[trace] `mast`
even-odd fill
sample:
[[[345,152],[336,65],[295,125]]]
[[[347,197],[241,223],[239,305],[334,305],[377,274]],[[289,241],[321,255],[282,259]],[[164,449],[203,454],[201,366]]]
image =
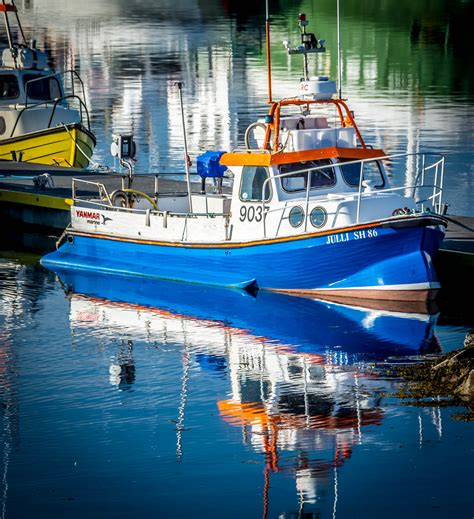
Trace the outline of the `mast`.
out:
[[[268,0],[266,0],[266,46],[267,68],[267,72],[268,94],[268,103],[271,104],[272,102],[272,91],[271,68],[271,61],[270,38],[270,24],[269,9]]]
[[[340,29],[340,0],[337,0],[337,36],[338,58],[338,98],[342,100],[342,73],[341,52]]]

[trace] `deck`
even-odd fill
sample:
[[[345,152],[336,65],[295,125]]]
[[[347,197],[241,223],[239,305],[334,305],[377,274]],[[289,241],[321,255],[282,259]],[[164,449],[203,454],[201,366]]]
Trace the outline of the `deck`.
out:
[[[72,197],[71,178],[77,178],[104,184],[109,193],[122,187],[122,178],[127,183],[127,177],[108,173],[98,173],[72,168],[68,169],[23,163],[4,162],[0,167],[0,215],[6,216],[20,224],[42,226],[60,233],[69,223],[69,201]],[[474,268],[474,217],[449,215],[446,215],[449,223],[441,250],[440,256],[453,267],[457,262]],[[154,174],[143,175],[137,174],[133,178],[133,188],[148,193],[154,193],[156,188]],[[166,174],[161,173],[157,192],[164,193],[186,191],[182,181],[166,178]],[[31,178],[42,173],[47,173],[53,181],[53,187],[40,188],[34,186]],[[93,189],[82,189],[77,192],[79,196],[97,196],[97,191]],[[192,183],[193,190],[200,191],[200,182]],[[21,178],[10,178],[6,175],[21,175]],[[176,173],[169,173],[170,177],[176,177]]]

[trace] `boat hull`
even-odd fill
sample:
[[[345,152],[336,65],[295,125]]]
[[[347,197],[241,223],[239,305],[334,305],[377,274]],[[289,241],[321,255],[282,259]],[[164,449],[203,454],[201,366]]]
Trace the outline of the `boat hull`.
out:
[[[0,140],[0,160],[5,160],[75,168],[86,168],[89,163],[88,157],[92,156],[96,142],[94,135],[80,124],[69,124],[69,125],[50,128],[39,131],[21,135],[17,137]],[[82,152],[78,150],[79,146]]]
[[[42,258],[42,264],[46,266],[74,268],[103,272],[112,272],[215,285],[244,288],[254,285],[260,289],[318,296],[329,293],[354,297],[386,299],[428,300],[433,298],[439,286],[432,260],[444,236],[444,220],[433,216],[395,219],[323,233],[245,243],[195,244],[152,242],[101,234],[69,232],[65,243],[56,251]]]

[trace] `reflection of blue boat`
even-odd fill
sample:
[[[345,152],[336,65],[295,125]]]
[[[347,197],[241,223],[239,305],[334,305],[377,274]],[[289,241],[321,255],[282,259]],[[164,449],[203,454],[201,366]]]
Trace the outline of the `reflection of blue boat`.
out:
[[[208,320],[244,331],[254,337],[264,338],[295,349],[299,352],[316,353],[327,353],[335,350],[352,354],[361,353],[371,353],[377,355],[413,353],[419,351],[429,351],[434,343],[433,332],[435,316],[416,314],[406,314],[360,308],[260,291],[255,298],[243,292],[199,285],[110,275],[105,276],[77,271],[59,271],[60,278],[69,290],[75,293],[116,302],[125,303],[164,310],[183,318]]]

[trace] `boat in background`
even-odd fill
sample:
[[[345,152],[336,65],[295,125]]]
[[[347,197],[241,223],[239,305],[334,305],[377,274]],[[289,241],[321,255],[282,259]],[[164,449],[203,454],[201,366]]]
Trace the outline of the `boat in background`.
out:
[[[84,86],[80,77],[74,70],[57,72],[48,66],[46,53],[37,48],[35,40],[27,42],[14,1],[8,2],[1,0],[0,12],[3,12],[9,45],[3,52],[0,70],[0,160],[23,162],[65,167],[87,168],[97,140],[91,131],[89,115],[85,100]],[[11,14],[15,15],[19,42],[14,41],[11,20]],[[70,86],[70,92],[65,91],[65,82]]]
[[[418,153],[418,169],[414,182],[398,187],[391,187],[386,168],[406,159],[406,154],[390,155],[365,143],[352,113],[336,88],[336,83],[323,76],[309,76],[308,56],[325,52],[324,42],[306,31],[307,21],[303,13],[299,18],[301,45],[295,48],[286,43],[289,54],[301,55],[304,59],[305,78],[299,83],[297,96],[276,101],[272,100],[269,66],[269,113],[246,128],[244,148],[228,152],[208,151],[197,158],[197,172],[202,178],[201,192],[191,192],[189,161],[185,159],[186,191],[179,193],[159,193],[157,174],[154,193],[146,194],[127,188],[109,193],[103,184],[87,182],[87,187],[96,189],[97,196],[80,197],[78,191],[85,182],[73,179],[71,223],[63,235],[58,250],[42,258],[41,263],[47,267],[118,273],[253,290],[257,289],[323,298],[345,297],[382,300],[424,301],[433,299],[440,286],[432,262],[441,243],[447,222],[443,217],[444,156],[437,154]],[[117,139],[115,153],[131,167],[132,143],[128,137]],[[231,193],[221,187],[225,177],[232,184]],[[186,158],[187,154],[184,111],[182,117]],[[208,179],[214,180],[214,190],[205,184]],[[181,85],[177,83],[182,107]]]

